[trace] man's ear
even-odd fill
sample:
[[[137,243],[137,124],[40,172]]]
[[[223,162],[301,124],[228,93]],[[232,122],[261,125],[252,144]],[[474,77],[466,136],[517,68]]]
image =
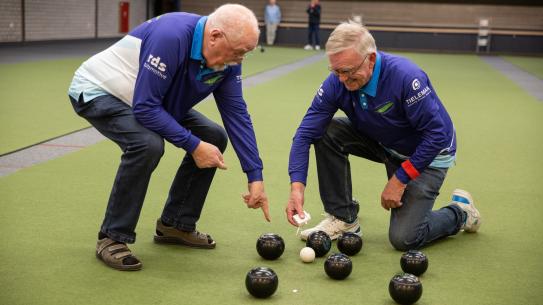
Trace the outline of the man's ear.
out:
[[[374,64],[375,66],[376,60],[376,53],[374,52],[375,53],[371,53],[369,56],[369,60],[371,63],[371,67],[369,67],[373,69]]]
[[[212,43],[216,43],[219,38],[222,38],[224,34],[218,29],[212,29],[209,36],[210,38],[210,42]]]

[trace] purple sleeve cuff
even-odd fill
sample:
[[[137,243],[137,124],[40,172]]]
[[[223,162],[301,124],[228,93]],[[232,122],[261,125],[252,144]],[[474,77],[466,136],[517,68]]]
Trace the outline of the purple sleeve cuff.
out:
[[[291,183],[296,182],[300,182],[306,185],[306,181],[307,177],[305,174],[296,172],[292,172],[290,176],[290,181]]]
[[[246,174],[248,178],[248,182],[250,183],[256,181],[263,181],[263,177],[262,170],[260,169],[256,169],[251,171],[246,172]]]
[[[402,167],[399,167],[395,173],[396,177],[404,184],[406,184],[411,180],[410,178]]]
[[[189,138],[181,147],[187,151],[188,153],[192,153],[200,143],[201,140],[198,137],[191,135],[190,134]]]

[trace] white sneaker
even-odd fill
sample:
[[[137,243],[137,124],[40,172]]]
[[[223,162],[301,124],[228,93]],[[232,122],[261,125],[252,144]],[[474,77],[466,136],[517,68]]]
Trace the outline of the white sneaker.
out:
[[[306,46],[305,44],[304,50],[312,50],[313,48],[311,45],[307,44]]]
[[[308,236],[312,233],[316,231],[323,231],[329,235],[332,240],[336,239],[344,232],[352,232],[361,235],[361,231],[359,222],[358,217],[354,222],[350,224],[343,221],[339,219],[332,215],[325,213],[325,219],[315,226],[315,227],[307,229],[301,232],[301,236],[300,236],[302,240],[307,240]]]
[[[318,45],[316,45],[315,48],[315,50],[318,50],[316,51],[320,50],[320,46]]]
[[[462,225],[461,230],[472,233],[476,232],[479,228],[482,222],[481,216],[478,210],[475,208],[473,199],[469,192],[459,189],[455,189],[452,194],[452,202],[463,210],[467,215],[466,222]]]

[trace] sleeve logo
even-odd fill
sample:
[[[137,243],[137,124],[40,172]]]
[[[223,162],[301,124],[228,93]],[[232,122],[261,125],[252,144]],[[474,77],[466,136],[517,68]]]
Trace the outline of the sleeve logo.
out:
[[[151,53],[147,60],[144,64],[144,68],[148,69],[149,71],[163,79],[167,79],[167,75],[162,72],[166,72],[167,65],[165,63],[161,62],[161,58],[157,56],[158,57],[154,57]]]
[[[420,89],[420,82],[416,77],[412,82],[412,88],[413,90],[417,90]]]
[[[323,85],[321,84],[317,92],[318,96],[321,97],[322,97],[322,96],[324,93],[324,91],[322,87]]]
[[[165,63],[161,63],[160,61],[160,57],[153,57],[152,53],[148,58],[147,62],[148,62],[160,71],[163,72],[165,72],[167,67]]]
[[[320,103],[321,103],[323,102],[322,98],[324,93],[323,87],[322,89],[323,84],[321,84],[316,93],[315,99]]]
[[[409,107],[417,103],[427,97],[432,92],[428,85],[426,87],[418,92],[414,95],[406,99],[405,101]]]
[[[420,101],[421,101],[428,96],[432,92],[429,86],[425,86],[425,87],[421,89],[421,82],[416,78],[412,81],[411,86],[414,91],[413,96],[407,98],[405,101],[406,102],[408,107],[409,107],[416,104]]]

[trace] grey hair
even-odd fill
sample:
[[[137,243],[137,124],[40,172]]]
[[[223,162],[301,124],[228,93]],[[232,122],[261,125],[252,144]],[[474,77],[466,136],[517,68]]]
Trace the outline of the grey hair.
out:
[[[326,44],[326,51],[327,55],[335,54],[350,48],[353,48],[362,55],[376,52],[376,46],[374,38],[364,26],[354,21],[350,20],[348,22],[344,22],[337,26],[331,34]]]
[[[244,6],[239,4],[224,4],[219,7],[212,13],[208,17],[208,23],[212,26],[216,27],[225,32],[229,39],[235,42],[238,42],[249,33],[254,32],[258,38],[260,32],[257,19],[255,15],[251,10]],[[250,32],[245,31],[248,28],[244,25],[249,25]]]

